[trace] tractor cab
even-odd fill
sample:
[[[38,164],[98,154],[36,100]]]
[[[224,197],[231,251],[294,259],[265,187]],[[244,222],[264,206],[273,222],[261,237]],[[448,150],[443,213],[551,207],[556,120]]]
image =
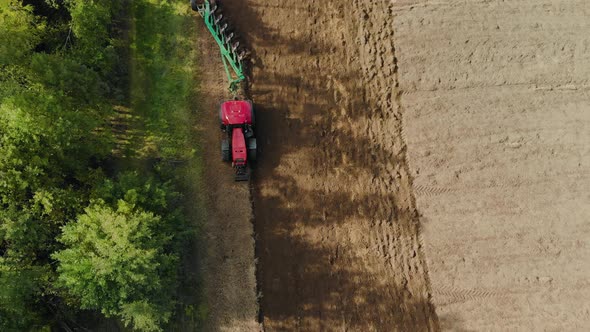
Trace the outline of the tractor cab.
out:
[[[228,137],[222,141],[222,161],[231,162],[236,174],[236,181],[247,181],[249,178],[249,167],[252,162],[256,160],[256,139],[254,136],[254,128],[255,120],[252,102],[248,100],[230,100],[222,103],[220,109],[220,125],[222,130]]]

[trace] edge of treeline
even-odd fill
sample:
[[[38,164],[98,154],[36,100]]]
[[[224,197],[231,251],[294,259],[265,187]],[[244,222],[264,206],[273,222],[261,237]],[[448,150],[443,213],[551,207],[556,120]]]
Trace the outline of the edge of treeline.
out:
[[[198,288],[198,276],[187,281],[187,259],[196,230],[195,223],[204,214],[198,202],[199,165],[191,130],[191,108],[195,106],[194,87],[194,44],[184,34],[191,21],[185,1],[50,0],[22,1],[0,0],[0,180],[0,331],[72,329],[106,325],[104,317],[111,318],[112,324],[142,331],[160,331],[175,324],[179,316],[195,325],[207,312],[195,297],[183,298],[178,290],[184,287]],[[198,294],[198,289],[191,289],[190,294]]]

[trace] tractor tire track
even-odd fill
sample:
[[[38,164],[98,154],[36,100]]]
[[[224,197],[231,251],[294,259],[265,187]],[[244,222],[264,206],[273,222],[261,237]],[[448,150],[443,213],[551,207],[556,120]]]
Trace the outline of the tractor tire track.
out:
[[[458,289],[447,287],[449,288],[442,288],[437,290],[432,294],[440,299],[441,305],[447,305],[457,303],[461,303],[469,301],[480,302],[489,298],[508,298],[512,295],[504,290],[495,290],[473,289]]]

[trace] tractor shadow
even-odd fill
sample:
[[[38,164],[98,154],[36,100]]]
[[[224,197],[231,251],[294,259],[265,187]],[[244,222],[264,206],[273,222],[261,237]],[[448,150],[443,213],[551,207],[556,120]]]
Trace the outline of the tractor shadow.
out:
[[[313,3],[294,8],[282,7],[281,1],[243,0],[224,0],[224,12],[234,24],[251,52],[251,86],[248,94],[255,102],[259,156],[253,179],[254,224],[256,236],[257,276],[260,298],[260,319],[268,330],[422,330],[439,328],[434,308],[429,299],[417,292],[403,276],[396,274],[398,269],[387,270],[388,260],[375,254],[359,255],[357,250],[376,251],[368,242],[363,249],[349,241],[342,241],[342,231],[359,229],[356,223],[368,226],[386,221],[402,236],[416,237],[420,229],[415,211],[400,203],[399,183],[381,183],[382,175],[394,173],[405,165],[403,146],[382,146],[368,135],[370,121],[382,121],[385,113],[366,100],[360,69],[346,66],[347,60],[343,53],[333,52],[342,46],[338,41],[329,42],[314,31],[306,31],[322,14],[312,10]],[[313,187],[319,178],[344,179],[335,190],[331,184]],[[368,266],[362,260],[368,256],[380,263]],[[412,180],[400,177],[399,182]],[[358,123],[367,123],[366,129]]]

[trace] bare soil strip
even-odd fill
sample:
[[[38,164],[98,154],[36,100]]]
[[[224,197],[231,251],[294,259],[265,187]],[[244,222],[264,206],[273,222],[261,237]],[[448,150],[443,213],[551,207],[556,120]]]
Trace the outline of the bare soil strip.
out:
[[[256,287],[253,227],[250,194],[248,184],[234,182],[234,175],[231,166],[221,161],[218,108],[222,101],[231,98],[217,46],[199,18],[195,18],[199,56],[199,72],[197,78],[200,82],[200,100],[198,112],[199,121],[197,129],[201,138],[201,152],[204,156],[203,161],[204,185],[203,192],[207,193],[206,202],[206,220],[200,233],[202,240],[200,254],[203,258],[201,269],[203,277],[205,302],[208,314],[204,331],[257,331],[262,329],[257,321],[258,309]]]
[[[224,8],[252,51],[253,65],[251,93],[257,107],[257,122],[261,158],[255,173],[254,207],[259,265],[258,279],[262,293],[261,308],[266,331],[291,330],[311,331],[328,330],[380,331],[437,329],[438,322],[429,298],[429,284],[420,240],[418,220],[411,193],[411,181],[405,161],[405,145],[402,139],[401,112],[398,101],[396,60],[394,54],[391,5],[383,1],[351,1],[337,0],[315,1],[275,0],[226,0]]]
[[[515,0],[511,1],[397,1],[394,7],[397,51],[406,136],[423,229],[434,300],[443,330],[583,331],[590,327],[590,242],[590,2],[583,0]]]

